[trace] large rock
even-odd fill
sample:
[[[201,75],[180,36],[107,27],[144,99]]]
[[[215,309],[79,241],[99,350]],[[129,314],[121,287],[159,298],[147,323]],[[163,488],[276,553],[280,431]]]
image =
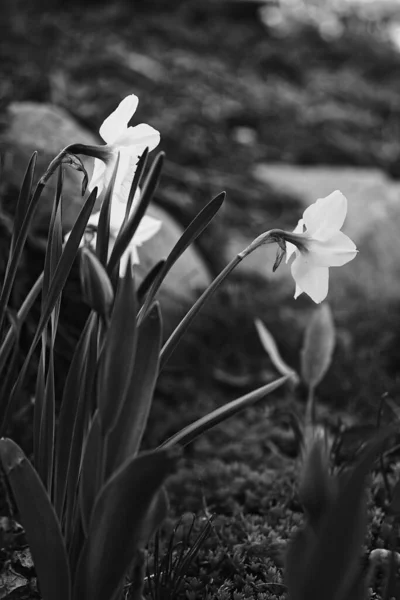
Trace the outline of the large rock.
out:
[[[328,298],[334,302],[348,300],[355,295],[373,301],[387,301],[400,299],[400,184],[387,178],[385,174],[378,169],[329,167],[312,167],[275,164],[255,166],[254,175],[257,180],[265,183],[268,187],[298,198],[301,204],[298,216],[300,218],[304,209],[318,198],[325,197],[337,188],[348,197],[348,215],[342,230],[353,239],[359,250],[359,255],[352,261],[343,267],[330,269],[331,284]],[[290,275],[290,269],[282,264],[274,275],[271,269],[275,255],[276,247],[267,247],[257,251],[244,263],[243,268],[260,274],[276,282],[286,292],[291,294],[294,290],[294,285]],[[239,233],[232,241],[229,248],[230,254],[239,250],[250,241]]]
[[[5,156],[5,168],[2,182],[19,190],[29,159],[34,151],[38,149],[37,178],[41,176],[54,156],[66,146],[73,143],[94,144],[102,143],[97,136],[85,129],[64,110],[57,107],[30,102],[12,103],[8,110],[9,120],[7,129],[1,140],[1,146]],[[169,273],[159,293],[164,315],[165,328],[168,333],[195,300],[199,294],[211,281],[211,275],[201,255],[195,248],[191,247],[183,255]],[[162,220],[163,224],[159,233],[140,248],[139,253],[141,261],[140,272],[142,276],[161,259],[166,257],[183,232],[183,228],[167,212],[153,204],[149,209],[149,214]],[[63,192],[63,216],[65,229],[69,230],[74,222],[82,204],[82,198],[80,194],[82,174],[70,168],[66,168]],[[46,186],[39,209],[38,221],[48,216],[54,196],[55,181],[50,186]],[[85,164],[90,176],[92,171],[92,159],[86,159]]]
[[[8,108],[8,124],[0,142],[0,146],[5,159],[3,177],[6,183],[19,190],[29,161],[34,151],[38,152],[35,174],[35,182],[43,175],[52,159],[65,147],[72,143],[80,143],[88,145],[99,144],[100,140],[98,136],[85,129],[67,113],[64,109],[47,104],[42,104],[31,102],[14,102]],[[71,168],[64,168],[63,202],[63,221],[66,231],[75,220],[81,206],[82,199],[80,191],[83,174]],[[56,182],[54,175],[43,191],[35,220],[36,225],[48,217],[54,197]],[[92,159],[82,158],[90,178],[92,172]]]

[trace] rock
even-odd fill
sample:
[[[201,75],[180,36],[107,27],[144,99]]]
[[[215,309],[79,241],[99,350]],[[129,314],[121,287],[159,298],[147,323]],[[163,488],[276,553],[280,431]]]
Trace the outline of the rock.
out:
[[[98,137],[85,129],[64,110],[58,107],[30,102],[11,103],[8,110],[9,120],[7,129],[2,138],[1,144],[6,156],[3,180],[8,185],[19,189],[30,157],[35,150],[39,150],[36,173],[39,179],[49,163],[60,150],[71,143],[96,144],[101,143]],[[168,275],[159,293],[164,316],[164,328],[167,334],[175,326],[205,287],[211,282],[211,275],[201,255],[194,247],[187,249]],[[139,249],[141,263],[139,269],[142,277],[160,260],[166,257],[183,232],[183,228],[162,208],[152,204],[148,213],[162,220],[163,225],[159,233]],[[63,198],[63,222],[65,230],[69,230],[74,222],[82,204],[82,198],[80,194],[82,174],[70,168],[66,168]],[[45,214],[47,219],[54,196],[55,180],[44,191],[38,217],[39,222]],[[85,164],[90,176],[92,171],[92,159],[86,159]]]
[[[317,199],[326,196],[337,188],[348,198],[348,215],[342,230],[356,243],[360,254],[352,261],[343,267],[330,269],[331,282],[328,299],[333,302],[345,302],[355,296],[372,301],[388,301],[400,299],[400,244],[399,240],[400,220],[400,183],[391,180],[379,169],[331,167],[327,166],[311,167],[277,164],[263,165],[255,166],[254,177],[279,192],[285,193],[298,198],[303,205],[299,210],[299,219],[306,207]],[[282,264],[276,272],[272,275],[272,267],[275,256],[276,248],[267,247],[258,250],[243,264],[243,268],[260,274],[281,286],[284,293],[294,293],[294,284],[288,267]],[[229,253],[242,249],[251,240],[239,235],[230,243]]]
[[[4,155],[4,171],[2,179],[6,184],[19,190],[29,161],[34,151],[38,151],[35,175],[35,183],[47,168],[51,160],[65,147],[72,143],[80,143],[90,145],[101,143],[99,137],[84,128],[63,109],[49,104],[41,104],[33,102],[14,102],[8,106],[8,122],[7,127],[1,138],[1,150]],[[74,221],[80,209],[82,199],[80,191],[83,174],[67,166],[64,170],[63,203],[63,224],[67,230]],[[56,186],[56,177],[53,176],[43,191],[34,224],[38,226],[49,214],[53,200]],[[92,172],[92,159],[82,157],[90,179]]]

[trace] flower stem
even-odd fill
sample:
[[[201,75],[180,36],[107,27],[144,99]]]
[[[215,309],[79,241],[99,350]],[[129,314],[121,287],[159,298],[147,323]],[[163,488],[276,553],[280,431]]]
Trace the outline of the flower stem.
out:
[[[275,242],[282,243],[282,230],[274,229],[264,233],[259,236],[246,248],[235,256],[214,280],[198,299],[178,325],[164,345],[160,354],[160,372],[177,346],[181,338],[188,328],[197,314],[203,306],[210,298],[227,277],[237,266],[241,261],[262,245]]]

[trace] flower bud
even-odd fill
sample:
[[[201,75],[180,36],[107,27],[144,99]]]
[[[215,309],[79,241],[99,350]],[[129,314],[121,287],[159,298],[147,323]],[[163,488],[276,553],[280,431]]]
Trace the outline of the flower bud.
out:
[[[108,318],[113,304],[114,294],[110,280],[103,266],[93,252],[85,246],[80,249],[80,274],[82,291],[84,300],[90,307],[104,318]]]

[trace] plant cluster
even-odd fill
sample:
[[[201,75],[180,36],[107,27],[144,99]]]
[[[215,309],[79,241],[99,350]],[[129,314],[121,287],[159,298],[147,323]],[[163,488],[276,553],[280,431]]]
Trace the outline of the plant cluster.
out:
[[[252,243],[231,260],[194,304],[163,345],[162,316],[156,295],[170,269],[216,215],[224,200],[224,192],[212,199],[192,221],[164,261],[157,264],[138,285],[134,265],[140,259],[136,249],[163,226],[145,215],[160,178],[163,156],[159,153],[145,176],[148,152],[158,144],[159,133],[148,125],[127,126],[137,104],[136,96],[127,96],[99,129],[106,144],[101,146],[69,145],[54,159],[34,187],[35,154],[30,161],[21,189],[12,229],[8,259],[0,296],[0,373],[0,431],[4,435],[25,386],[29,365],[36,352],[39,357],[34,396],[32,463],[17,444],[9,438],[0,439],[0,461],[28,539],[43,600],[116,599],[129,592],[130,599],[142,599],[146,580],[149,597],[159,598],[159,588],[169,582],[169,594],[176,594],[187,570],[211,531],[209,524],[187,552],[171,544],[165,560],[155,560],[152,573],[146,567],[144,548],[168,514],[167,478],[178,469],[181,448],[230,417],[251,406],[286,383],[297,384],[299,377],[281,358],[275,342],[261,322],[256,323],[260,338],[280,377],[212,411],[166,439],[155,449],[141,450],[157,378],[201,308],[241,261],[265,244],[276,243],[278,248],[273,271],[294,254],[291,271],[296,284],[295,298],[304,292],[319,304],[328,294],[329,267],[341,266],[356,257],[356,246],[341,230],[347,213],[347,199],[338,191],[308,207],[294,232],[274,228],[256,237]],[[309,390],[305,423],[299,429],[302,451],[299,494],[307,520],[295,533],[287,551],[284,585],[280,573],[270,573],[278,593],[285,584],[292,600],[322,597],[340,600],[366,597],[366,580],[358,563],[365,532],[365,479],[376,457],[381,454],[392,430],[382,430],[363,451],[353,469],[331,474],[328,462],[332,448],[325,431],[316,425],[314,392],[330,364],[334,331],[329,308],[323,303],[309,327],[304,347],[301,375]],[[48,232],[44,270],[15,314],[8,306],[31,220],[49,178],[57,176],[57,185]],[[54,349],[59,325],[61,295],[75,260],[79,260],[83,298],[91,310],[72,357],[61,398],[56,397]],[[81,210],[71,231],[64,237],[62,229],[63,168],[75,168],[83,173]],[[40,317],[24,363],[15,377],[14,370],[21,327],[40,294]],[[264,544],[250,538],[245,551],[261,557]],[[91,156],[95,162],[94,175],[90,180],[80,156]],[[244,593],[255,592],[251,576],[241,574]],[[395,575],[392,559],[385,596],[389,599]],[[231,586],[221,586],[219,598],[239,596]],[[396,487],[390,509],[397,515]],[[196,598],[195,580],[187,597]],[[240,566],[241,549],[231,559]],[[101,207],[97,216],[92,216],[97,199]],[[256,591],[262,599],[267,587]],[[251,500],[251,489],[242,491]]]

